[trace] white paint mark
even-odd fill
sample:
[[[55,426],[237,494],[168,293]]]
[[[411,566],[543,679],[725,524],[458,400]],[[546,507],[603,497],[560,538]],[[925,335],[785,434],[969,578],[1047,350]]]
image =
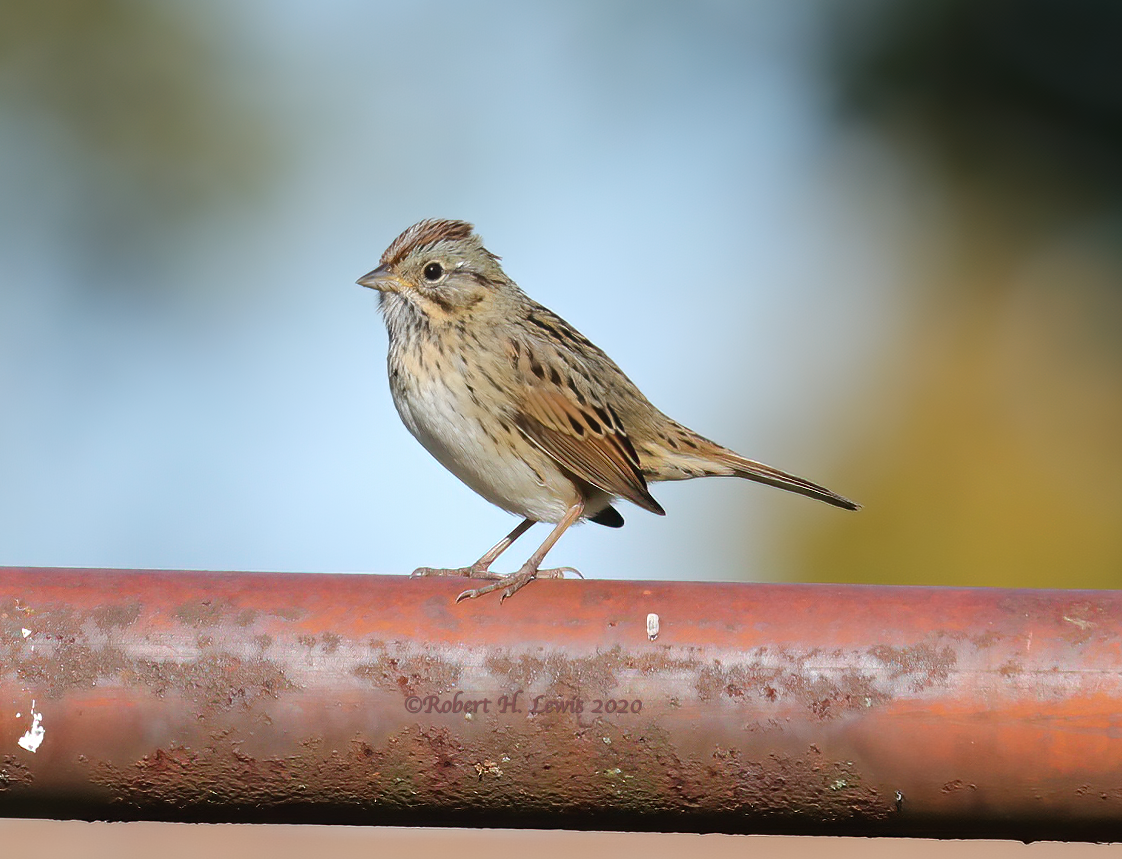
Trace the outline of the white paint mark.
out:
[[[29,629],[25,628],[21,628],[21,633],[23,638],[28,638],[33,632]]]
[[[33,699],[31,710],[33,719],[31,728],[18,740],[18,744],[23,748],[30,752],[35,753],[45,737],[45,730],[42,726],[42,714],[35,711],[35,702]]]
[[[646,620],[646,628],[649,641],[653,641],[658,637],[660,629],[660,619],[658,614],[654,613],[648,613]]]
[[[1084,619],[1065,616],[1062,616],[1064,620],[1077,626],[1082,630],[1085,631],[1095,626],[1095,623]]]

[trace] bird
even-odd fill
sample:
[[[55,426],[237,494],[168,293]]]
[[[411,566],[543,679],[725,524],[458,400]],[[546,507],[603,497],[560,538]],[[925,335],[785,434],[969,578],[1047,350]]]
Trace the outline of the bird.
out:
[[[538,577],[560,577],[573,568],[540,569],[546,555],[568,528],[583,520],[618,529],[625,521],[613,504],[621,498],[660,516],[666,512],[649,491],[649,483],[714,476],[740,477],[810,497],[850,511],[860,508],[855,502],[813,482],[743,456],[696,433],[658,410],[608,355],[558,315],[528,296],[505,272],[470,222],[429,218],[412,225],[390,243],[376,267],[356,283],[376,290],[388,335],[387,365],[392,399],[406,428],[441,464],[486,500],[523,520],[473,564],[459,568],[418,567],[413,576],[461,576],[489,582],[458,594],[456,603],[502,589],[501,603]],[[490,569],[501,554],[538,521],[555,527],[517,572],[501,575]]]

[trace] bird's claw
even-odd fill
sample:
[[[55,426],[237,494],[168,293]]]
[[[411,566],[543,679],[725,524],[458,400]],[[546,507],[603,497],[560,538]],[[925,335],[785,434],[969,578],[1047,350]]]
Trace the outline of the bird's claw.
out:
[[[496,590],[506,587],[507,591],[502,596],[500,602],[530,581],[532,576],[520,582],[514,581],[520,578],[521,573],[499,578],[492,583],[481,587],[467,590],[460,593],[455,600],[457,604],[466,599],[474,599]]]
[[[488,575],[496,579],[491,584],[464,591],[457,596],[455,602],[458,603],[467,599],[474,599],[497,590],[504,589],[500,599],[500,604],[536,578],[547,578],[556,579],[563,578],[566,572],[572,573],[581,578],[584,577],[577,569],[570,567],[535,570],[531,568],[524,568],[516,573],[505,576]]]

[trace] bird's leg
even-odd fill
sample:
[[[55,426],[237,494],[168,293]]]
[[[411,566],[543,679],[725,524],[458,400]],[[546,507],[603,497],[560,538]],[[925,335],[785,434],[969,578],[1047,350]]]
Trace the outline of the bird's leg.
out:
[[[492,579],[501,579],[501,575],[489,572],[490,566],[510,545],[535,524],[536,520],[526,519],[515,527],[510,533],[483,555],[480,559],[470,566],[459,568],[438,568],[422,567],[417,569],[412,573],[412,577],[427,576],[455,576]]]
[[[585,507],[585,500],[580,500],[567,510],[565,514],[545,540],[517,573],[501,577],[492,583],[478,588],[465,591],[456,598],[456,602],[471,598],[475,598],[499,589],[505,588],[500,601],[511,596],[539,575],[551,577],[562,577],[565,571],[579,573],[571,568],[561,568],[549,570],[539,570],[540,565],[549,551],[565,531],[583,515]]]

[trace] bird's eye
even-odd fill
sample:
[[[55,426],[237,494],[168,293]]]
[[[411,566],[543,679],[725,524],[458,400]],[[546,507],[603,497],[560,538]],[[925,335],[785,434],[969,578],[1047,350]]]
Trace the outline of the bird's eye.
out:
[[[439,262],[433,261],[425,265],[423,271],[423,275],[426,280],[430,282],[434,282],[438,280],[443,276],[444,272],[443,266]]]

